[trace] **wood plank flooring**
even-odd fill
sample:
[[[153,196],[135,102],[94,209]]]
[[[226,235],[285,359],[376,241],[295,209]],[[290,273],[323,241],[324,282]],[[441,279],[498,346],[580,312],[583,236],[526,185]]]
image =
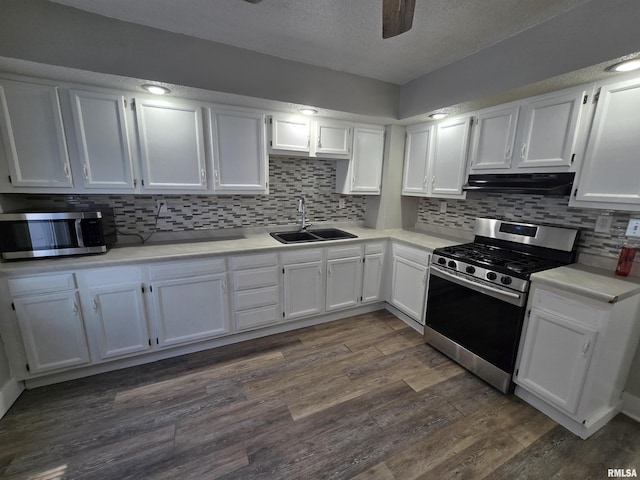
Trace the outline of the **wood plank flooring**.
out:
[[[67,479],[363,479],[388,480],[435,479],[607,479],[607,468],[640,468],[640,425],[622,414],[585,442],[515,397],[498,392],[427,345],[417,333],[387,312],[381,311],[300,330],[25,392],[0,423],[0,479]]]

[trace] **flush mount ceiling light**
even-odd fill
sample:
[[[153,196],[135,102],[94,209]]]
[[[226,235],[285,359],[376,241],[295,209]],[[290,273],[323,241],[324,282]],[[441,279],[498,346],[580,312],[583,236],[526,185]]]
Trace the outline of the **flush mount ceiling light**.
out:
[[[303,114],[308,116],[315,115],[318,113],[317,110],[310,108],[303,108],[305,109],[300,109],[299,112]]]
[[[445,113],[432,113],[434,114],[430,114],[429,117],[435,120],[437,120],[445,118],[448,115]]]
[[[141,87],[150,93],[157,95],[162,95],[170,93],[170,89],[167,88],[162,86],[149,84],[146,84]]]
[[[640,68],[640,58],[635,58],[637,59],[633,59],[617,63],[606,68],[605,71],[612,72],[627,72],[635,70]]]

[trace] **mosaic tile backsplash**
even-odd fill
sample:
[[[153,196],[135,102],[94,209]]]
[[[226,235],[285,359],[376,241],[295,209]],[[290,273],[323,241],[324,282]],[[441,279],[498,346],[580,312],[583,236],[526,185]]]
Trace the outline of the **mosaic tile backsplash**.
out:
[[[158,217],[157,232],[179,232],[191,230],[221,229],[288,225],[298,222],[297,200],[301,195],[305,196],[308,217],[311,222],[323,222],[364,221],[365,196],[335,194],[335,161],[271,156],[269,167],[270,195],[28,195],[25,199],[31,208],[66,208],[99,209],[106,206],[114,209],[117,229],[124,232],[147,233],[152,231],[155,221],[157,199],[166,202],[167,211]],[[345,208],[338,208],[339,199],[344,199]]]
[[[581,229],[579,240],[579,252],[608,257],[618,257],[621,245],[629,241],[624,236],[629,219],[633,216],[638,217],[637,213],[617,211],[605,211],[612,215],[612,225],[609,233],[595,233],[594,229],[598,216],[606,212],[601,210],[574,208],[568,207],[569,198],[534,195],[523,195],[473,192],[469,193],[466,200],[447,200],[447,213],[439,213],[441,199],[420,198],[417,224],[434,225],[458,229],[471,232],[474,226],[475,217],[489,217],[521,222],[542,223]]]

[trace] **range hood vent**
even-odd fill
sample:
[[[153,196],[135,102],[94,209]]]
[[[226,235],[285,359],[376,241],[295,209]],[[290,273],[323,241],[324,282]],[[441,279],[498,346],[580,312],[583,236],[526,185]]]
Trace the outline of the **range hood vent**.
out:
[[[463,186],[463,190],[473,192],[473,191],[506,193],[525,194],[551,195],[558,196],[569,195],[572,189],[575,173],[524,173],[522,174],[489,174],[469,175],[468,182]]]

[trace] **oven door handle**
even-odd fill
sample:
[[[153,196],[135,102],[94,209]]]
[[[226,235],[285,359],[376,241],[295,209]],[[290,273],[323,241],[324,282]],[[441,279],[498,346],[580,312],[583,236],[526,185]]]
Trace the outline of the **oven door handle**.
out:
[[[514,292],[510,292],[466,279],[457,275],[445,271],[436,265],[431,265],[430,270],[430,274],[434,275],[462,286],[465,286],[471,289],[491,296],[500,300],[503,300],[517,306],[524,306],[525,295]]]

